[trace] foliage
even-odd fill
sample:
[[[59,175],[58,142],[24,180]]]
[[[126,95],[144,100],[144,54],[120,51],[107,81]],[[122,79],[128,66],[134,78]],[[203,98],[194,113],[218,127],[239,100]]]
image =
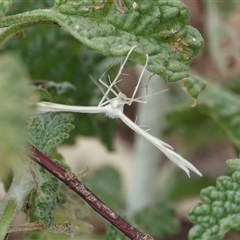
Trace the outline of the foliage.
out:
[[[142,64],[145,62],[145,53],[148,53],[150,59],[148,67],[149,71],[160,74],[167,81],[175,81],[183,78],[188,75],[186,66],[190,61],[192,57],[196,55],[203,44],[203,40],[197,31],[193,28],[187,25],[189,18],[189,13],[186,6],[177,1],[166,2],[166,1],[161,2],[153,1],[150,3],[145,2],[140,4],[132,1],[124,1],[121,11],[113,2],[109,1],[97,4],[91,1],[86,2],[64,1],[55,1],[54,9],[60,13],[54,16],[55,21],[71,34],[85,44],[105,55],[110,53],[118,56],[127,53],[130,49],[129,44],[138,46],[140,50],[135,51],[131,59]]]
[[[239,158],[237,159],[230,159],[226,161],[226,164],[229,169],[233,171],[240,171],[240,160]]]
[[[30,142],[43,152],[49,154],[54,148],[62,143],[65,139],[69,137],[69,132],[75,127],[70,123],[73,121],[73,117],[71,114],[61,113],[60,114],[54,113],[47,113],[45,114],[40,114],[36,116],[32,116],[29,120],[28,126],[29,136]],[[35,206],[34,214],[37,219],[43,221],[46,227],[50,227],[54,220],[53,212],[58,202],[58,198],[57,191],[59,186],[59,182],[56,178],[41,167],[34,165],[34,170],[37,177],[37,182],[38,186],[37,193],[34,200]],[[60,164],[62,163],[58,161]]]
[[[56,152],[56,147],[70,137],[70,132],[74,127],[69,143],[78,135],[98,136],[109,148],[113,150],[113,138],[116,128],[116,122],[98,114],[93,117],[83,113],[74,119],[72,114],[54,113],[29,116],[31,112],[29,102],[34,103],[37,96],[31,96],[30,92],[37,92],[41,100],[86,106],[96,106],[102,94],[90,79],[90,74],[96,80],[105,72],[105,80],[108,73],[112,77],[117,74],[115,70],[107,71],[108,65],[115,66],[120,62],[113,62],[113,57],[125,56],[133,45],[137,45],[130,58],[135,63],[146,64],[146,53],[150,57],[146,68],[152,72],[158,74],[167,82],[183,81],[183,89],[194,101],[192,107],[176,97],[174,102],[182,102],[171,108],[167,130],[180,133],[191,150],[203,144],[207,144],[225,134],[238,150],[240,149],[240,135],[239,96],[220,84],[210,82],[198,76],[189,74],[188,66],[199,52],[205,42],[198,31],[189,25],[190,16],[188,8],[178,0],[172,1],[155,0],[151,1],[115,0],[100,1],[96,0],[57,0],[29,1],[21,2],[12,0],[0,1],[0,42],[1,46],[0,65],[0,148],[1,178],[8,175],[11,170],[20,164],[28,166],[36,185],[34,191],[28,196],[29,202],[24,203],[32,221],[41,220],[44,224],[45,230],[54,231],[58,228],[68,233],[69,229],[74,228],[74,223],[55,225],[55,210],[59,209],[64,213],[62,219],[77,220],[83,232],[90,232],[91,226],[82,220],[89,214],[86,205],[61,186],[56,178],[34,163],[26,164],[26,151],[29,141],[45,154],[52,156],[56,162],[65,168],[69,169]],[[189,213],[189,217],[196,224],[189,233],[189,239],[218,239],[231,229],[240,230],[239,207],[239,186],[240,182],[239,159],[227,160],[227,166],[235,171],[232,176],[222,176],[217,179],[216,186],[203,189],[200,195],[202,202],[193,206]],[[134,215],[134,223],[143,230],[159,238],[172,234],[180,228],[173,206],[166,200],[160,200]],[[123,202],[123,191],[120,175],[115,169],[108,167],[98,170],[83,180],[90,189],[113,209],[120,208]],[[170,197],[178,199],[188,196],[189,192],[194,193],[213,180],[205,178],[187,184],[182,181],[176,184]],[[225,59],[217,55],[222,39],[216,40],[215,32],[222,24],[211,22],[208,27],[217,26],[210,37],[212,44],[209,52],[219,61],[217,65],[224,72]],[[210,17],[217,17],[216,9],[220,10],[220,14],[226,18],[237,5],[236,1],[224,1],[220,3],[212,3],[214,14]],[[103,239],[127,239],[124,235],[111,226]],[[28,239],[51,239],[53,235],[45,232],[44,235],[34,232],[35,236],[28,235]],[[7,213],[3,213],[0,222],[5,221]],[[30,82],[28,71],[34,81]],[[224,36],[231,31],[225,31]],[[24,159],[23,164],[18,160]]]
[[[123,198],[123,191],[122,182],[118,171],[114,168],[110,166],[106,166],[96,170],[96,171],[83,180],[91,191],[95,193],[104,202],[113,209],[115,209],[120,206],[121,203]]]
[[[130,0],[124,1],[123,12],[118,9],[117,5],[110,1],[98,4],[89,0],[88,2],[60,1],[55,1],[54,8],[47,11],[36,10],[25,14],[20,14],[13,17],[2,19],[2,27],[8,26],[8,21],[12,24],[19,24],[24,28],[33,24],[39,21],[48,23],[51,21],[57,22],[61,27],[83,43],[105,55],[113,54],[119,56],[127,53],[133,45],[137,45],[138,47],[132,56],[132,60],[143,64],[145,60],[145,54],[148,53],[150,60],[148,64],[148,69],[163,76],[166,81],[176,81],[188,76],[187,64],[189,64],[191,60],[199,51],[203,45],[203,40],[200,34],[193,28],[187,25],[190,17],[187,6],[178,1],[167,2],[165,1],[137,4]],[[137,22],[141,24],[136,26]],[[145,26],[148,26],[147,31]],[[3,35],[2,40],[5,40]]]
[[[20,55],[22,59],[29,67],[30,74],[35,81],[33,83],[37,86],[43,100],[49,100],[60,103],[82,105],[96,105],[99,101],[101,97],[101,93],[95,84],[91,81],[89,76],[93,76],[94,79],[98,79],[103,73],[106,68],[112,63],[112,57],[105,57],[98,53],[84,46],[78,41],[65,32],[55,26],[40,26],[36,28],[27,29],[25,33],[26,37],[19,36],[19,37],[10,39],[3,47],[3,49],[10,49]],[[99,116],[93,118],[87,114],[84,114],[74,120],[75,130],[71,135],[71,143],[78,134],[85,135],[97,136],[107,145],[109,149],[113,149],[112,143],[113,133],[117,126],[115,121],[111,121],[107,118]],[[16,10],[26,11],[30,8],[42,8],[51,6],[49,1],[36,1],[32,3],[24,2],[14,4],[15,8],[12,11],[13,14]],[[67,87],[66,83],[71,84],[65,91],[64,95],[57,90],[57,86]],[[104,131],[108,127],[113,131]],[[51,95],[51,97],[46,93],[45,88]],[[52,86],[54,81],[56,87]],[[70,87],[72,85],[74,89]]]
[[[13,2],[13,0],[6,1],[2,0],[0,2],[0,17],[5,15],[8,11]]]
[[[198,100],[199,105],[201,113],[207,115],[213,119],[224,131],[229,138],[235,145],[239,150],[240,146],[240,142],[239,120],[240,122],[239,107],[240,99],[238,95],[223,87],[217,84],[212,83],[208,82],[207,84],[203,83],[200,83],[200,78],[196,79],[197,84],[204,84],[205,88],[203,92],[199,95]],[[188,92],[190,90],[191,86],[184,85]]]
[[[137,225],[138,226],[142,229],[142,231],[146,232],[155,237],[161,239],[167,236],[172,235],[178,232],[180,227],[178,219],[176,217],[176,213],[174,208],[172,204],[167,200],[160,199],[154,204],[134,214],[133,218]]]
[[[111,239],[118,240],[128,240],[128,238],[122,233],[118,230],[112,225],[110,226],[109,226],[103,240],[113,240]]]
[[[226,232],[232,229],[239,230],[240,226],[239,211],[240,213],[239,200],[240,172],[235,171],[231,177],[227,176],[222,176],[217,179],[216,183],[216,187],[211,186],[202,190],[200,194],[201,199],[204,203],[198,203],[193,206],[189,212],[189,216],[191,220],[195,223],[194,227],[190,230],[189,235],[189,240],[200,239],[209,239],[213,240],[222,238]]]
[[[1,166],[0,170],[1,178],[6,177],[9,172],[13,166],[19,164],[19,158],[25,154],[25,150],[27,145],[27,134],[25,124],[30,112],[28,105],[28,101],[30,98],[30,89],[28,85],[29,77],[26,69],[21,62],[10,53],[5,53],[0,56],[0,127],[1,134],[0,135],[0,153],[1,151],[0,160]]]
[[[28,127],[29,133],[29,138],[31,143],[43,152],[47,153],[57,146],[61,144],[63,141],[69,137],[69,133],[74,127],[74,126],[71,122],[73,121],[73,117],[72,114],[60,113],[59,114],[55,113],[48,113],[44,114],[41,114],[33,116],[29,119]]]

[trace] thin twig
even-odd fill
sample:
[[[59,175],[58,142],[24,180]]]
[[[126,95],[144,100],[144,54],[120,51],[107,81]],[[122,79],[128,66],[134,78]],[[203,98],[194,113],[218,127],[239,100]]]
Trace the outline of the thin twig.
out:
[[[116,227],[129,238],[133,240],[154,240],[154,238],[137,230],[126,221],[117,214],[105,204],[96,196],[78,179],[74,173],[65,170],[48,157],[45,155],[32,145],[30,143],[30,158],[40,165],[60,180],[80,196],[97,212],[108,221]]]

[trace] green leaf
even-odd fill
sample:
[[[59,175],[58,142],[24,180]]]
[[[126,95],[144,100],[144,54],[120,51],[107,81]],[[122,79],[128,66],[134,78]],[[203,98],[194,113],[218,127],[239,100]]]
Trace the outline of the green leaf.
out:
[[[204,175],[203,177],[199,178],[192,178],[190,182],[189,179],[184,178],[180,178],[178,175],[176,178],[176,182],[174,186],[169,195],[169,198],[174,201],[177,201],[189,198],[190,197],[197,196],[201,190],[201,189],[205,188],[210,185],[215,183],[215,178],[214,180],[209,177]]]
[[[238,6],[240,6],[238,1],[232,0],[228,0],[230,1],[225,1],[221,2],[223,1],[216,2],[216,5],[218,9],[220,14],[221,14],[221,17],[227,19],[225,18],[230,17],[228,16],[234,13],[232,12],[236,12],[234,11],[240,7]]]
[[[208,82],[208,83],[205,89],[199,96],[198,101],[201,107],[201,112],[211,117],[225,132],[228,137],[235,145],[240,150],[240,107],[239,109],[240,104],[240,100],[239,96],[233,93],[226,88],[216,84]]]
[[[47,113],[33,116],[29,119],[28,128],[29,132],[29,136],[31,143],[35,146],[41,151],[49,154],[54,148],[62,143],[65,139],[69,137],[69,133],[74,127],[72,123],[73,119],[73,115],[64,113]],[[54,220],[53,213],[55,208],[58,203],[58,196],[57,191],[59,184],[58,179],[38,165],[34,165],[34,168],[38,185],[38,193],[34,199],[35,207],[34,212],[34,216],[38,219],[44,222],[46,227],[50,227]],[[63,163],[59,161],[55,160],[58,164],[63,165]]]
[[[2,176],[7,174],[9,169],[18,163],[18,159],[24,154],[27,148],[27,139],[26,124],[29,113],[30,115],[30,110],[28,102],[28,99],[30,95],[30,89],[28,85],[29,77],[26,70],[24,65],[16,58],[12,55],[8,54],[2,54],[0,57],[0,125],[0,162],[1,166],[0,171],[0,175]]]
[[[72,114],[60,113],[48,113],[44,114],[41,114],[33,116],[29,119],[28,127],[30,140],[32,144],[38,148],[41,152],[47,153],[54,148],[59,145],[66,139],[69,137],[69,133],[74,127],[75,126],[71,123],[73,120],[73,116]]]
[[[179,222],[177,218],[175,210],[173,206],[169,201],[165,200],[158,200],[155,204],[148,207],[134,214],[133,219],[142,231],[146,232],[153,236],[157,238],[162,238],[173,234],[178,232],[179,230]]]
[[[149,55],[148,70],[161,75],[167,81],[176,81],[188,77],[188,65],[191,61],[198,53],[203,45],[203,40],[199,32],[195,29],[188,25],[190,17],[187,6],[179,1],[154,1],[137,3],[132,0],[124,0],[123,12],[115,2],[109,0],[105,2],[98,2],[90,0],[84,2],[75,0],[63,1],[55,1],[55,7],[51,10],[37,10],[22,14],[8,17],[3,19],[1,24],[2,28],[12,25],[8,36],[4,31],[1,41],[6,40],[11,34],[19,32],[28,27],[39,24],[53,22],[57,23],[66,31],[86,45],[105,55],[112,55],[119,56],[126,55],[133,45],[137,45],[129,59],[144,65],[147,53]]]
[[[194,109],[186,106],[181,106],[170,111],[172,111],[169,115],[170,124],[169,129],[174,125],[185,138],[185,141],[190,144],[194,143],[193,139],[196,135],[197,138],[195,140],[203,142],[202,143],[215,140],[218,138],[224,138],[223,131],[224,131],[226,135],[234,144],[237,149],[240,149],[240,101],[239,95],[232,92],[226,87],[210,82],[211,81],[206,82],[197,77],[198,78],[192,78],[194,81],[193,88],[189,85],[185,85],[186,91],[190,92],[191,90],[195,88],[195,83],[197,83],[196,88],[201,89],[197,86],[203,86],[206,84],[203,91],[198,95],[197,104]],[[211,123],[206,117],[207,116],[215,121]],[[222,131],[220,131],[215,127],[220,127]],[[211,133],[209,136],[209,131]],[[201,134],[198,132],[201,131]]]
[[[195,75],[191,75],[190,77],[183,80],[183,85],[184,89],[189,95],[191,97],[197,102],[197,99],[200,93],[204,90],[206,86],[206,82],[200,77]]]
[[[68,82],[61,82],[59,83],[51,81],[47,81],[49,82],[46,82],[45,87],[48,91],[54,101],[55,102],[59,102],[60,104],[63,98],[66,101],[64,102],[72,103],[73,101],[71,96],[72,96],[74,91],[76,91],[76,87],[72,84]]]
[[[5,239],[6,235],[7,235],[8,229],[13,219],[14,212],[16,211],[17,207],[16,199],[9,199],[9,200],[6,205],[3,212],[1,212],[0,225],[0,230],[1,228],[0,235],[0,239]]]
[[[206,111],[205,107],[198,104],[194,107],[190,106],[189,101],[187,103],[183,103],[182,104],[178,97],[178,101],[175,105],[177,106],[172,106],[168,114],[167,124],[165,131],[166,135],[170,133],[176,134],[180,141],[181,146],[185,151],[190,152],[201,147],[210,145],[214,144],[220,140],[226,140],[227,137],[219,130],[219,126],[206,115]]]
[[[152,63],[157,70],[162,71],[161,75],[167,75],[175,76],[176,80],[180,79],[188,75],[188,64],[192,58],[200,49],[203,42],[202,38],[196,30],[187,25],[189,18],[189,12],[185,5],[178,1],[165,2],[157,1],[145,2],[138,6],[134,5],[134,1],[124,1],[124,9],[125,13],[121,13],[115,1],[104,2],[106,6],[106,14],[99,18],[91,17],[95,13],[102,14],[102,10],[83,11],[82,16],[76,9],[77,15],[69,15],[71,12],[61,13],[59,9],[69,6],[81,4],[87,7],[92,4],[95,4],[91,1],[62,1],[55,4],[55,10],[44,11],[46,19],[51,19],[56,22],[59,17],[59,24],[69,24],[62,19],[66,19],[74,18],[70,25],[66,27],[66,31],[72,33],[75,29],[75,24],[80,23],[80,29],[75,37],[87,45],[106,55],[124,55],[134,44],[138,44],[138,48],[132,56],[134,61],[139,61],[145,64],[145,55],[147,52],[150,56],[149,64]],[[76,92],[71,95],[75,105],[96,105],[101,97],[100,92],[89,79],[90,74],[97,80],[112,62],[111,58],[107,58],[81,45],[81,43],[64,32],[55,26],[34,27],[26,31],[24,38],[20,37],[7,42],[4,46],[4,49],[11,49],[18,52],[29,67],[30,72],[34,79],[42,79],[58,81],[70,81],[76,88]],[[100,115],[90,115],[86,114],[76,117],[75,123],[76,129],[72,135],[72,137],[79,134],[86,135],[97,136],[107,145],[109,149],[113,149],[112,140],[117,122]],[[35,8],[45,8],[50,6],[49,1],[36,1],[30,4],[21,2],[21,4],[15,3],[15,11],[20,12]],[[133,20],[127,26],[121,25],[121,21],[126,22],[126,16],[130,19],[134,14],[138,14],[141,21],[138,31]],[[120,50],[116,50],[111,38],[116,38],[117,41],[124,41]],[[27,14],[21,15],[21,19],[31,15],[31,20],[35,16],[33,11]],[[159,19],[153,17],[147,11],[162,15]],[[106,33],[102,37],[98,35],[101,30],[97,24],[105,26],[101,33]],[[96,37],[90,38],[87,37],[87,33],[96,34]],[[144,27],[144,20],[153,28],[148,28]],[[171,68],[179,68],[175,74],[172,74]],[[69,103],[65,97],[60,101],[63,103]],[[145,34],[146,30],[154,34],[149,36]],[[188,50],[193,56],[188,59]],[[100,41],[106,41],[103,46]],[[197,41],[192,42],[193,37]],[[133,10],[133,5],[137,8]],[[185,42],[190,46],[185,46]],[[144,34],[140,34],[142,30]],[[110,48],[106,51],[106,47]],[[85,31],[80,32],[81,29]]]
[[[13,4],[14,0],[6,0],[8,1],[4,0],[0,0],[0,17],[4,16],[8,11],[12,4]]]
[[[91,81],[89,75],[97,80],[109,66],[112,62],[112,58],[103,56],[97,52],[83,46],[75,39],[68,34],[55,27],[45,27],[32,28],[26,31],[27,38],[13,39],[3,46],[5,48],[17,52],[22,58],[29,68],[32,77],[39,83],[42,79],[55,81],[55,85],[63,84],[65,80],[76,87],[76,91],[66,91],[64,95],[59,95],[52,86],[50,89],[50,93],[54,102],[84,106],[97,105],[102,96],[101,92],[95,84]],[[75,130],[68,141],[72,142],[77,135],[91,136],[95,136],[99,138],[106,144],[109,149],[113,149],[113,139],[115,130],[117,126],[116,121],[105,117],[101,115],[83,114],[77,114],[74,122],[75,126]],[[41,94],[47,97],[42,88]],[[54,51],[49,51],[49,49],[54,49]],[[114,74],[110,72],[110,77]],[[49,87],[47,83],[47,89]]]
[[[104,240],[128,240],[129,238],[127,237],[115,227],[112,225],[110,225],[107,229],[107,231],[103,239]]]
[[[226,161],[226,164],[229,169],[233,171],[240,171],[240,159],[230,159]]]
[[[86,1],[65,1],[57,0],[54,9],[57,12],[51,12],[51,18],[58,23],[61,27],[83,43],[105,55],[112,54],[116,56],[126,55],[132,46],[138,45],[129,59],[142,64],[145,64],[145,54],[149,54],[148,70],[161,75],[167,81],[176,81],[188,77],[188,69],[187,65],[191,62],[192,58],[197,55],[203,45],[203,39],[197,30],[187,25],[190,18],[189,12],[187,7],[179,1],[144,1],[136,3],[132,0],[124,0],[124,10],[120,11],[117,5],[112,1],[98,2],[90,0]]]
[[[95,194],[104,202],[110,207],[113,209],[115,209],[120,206],[121,202],[122,204],[123,192],[122,185],[120,175],[118,171],[114,168],[110,166],[106,166],[96,170],[93,174],[89,175],[85,178],[82,180],[94,194]]]
[[[204,203],[198,203],[193,206],[190,210],[188,215],[191,221],[195,223],[194,227],[190,230],[189,235],[189,240],[209,239],[213,240],[218,239],[222,239],[225,234],[232,229],[240,230],[240,194],[239,190],[240,186],[240,172],[234,172],[231,177],[226,176],[222,176],[217,179],[216,183],[216,187],[211,186],[202,190],[200,194],[201,200]]]
[[[53,212],[57,204],[57,197],[56,192],[58,188],[59,184],[58,180],[52,175],[43,169],[40,169],[40,170],[39,174],[37,171],[38,177],[38,183],[40,187],[39,191],[34,201],[35,205],[34,214],[37,219],[42,221],[45,225],[46,228],[50,227],[50,226],[53,222],[54,221]]]

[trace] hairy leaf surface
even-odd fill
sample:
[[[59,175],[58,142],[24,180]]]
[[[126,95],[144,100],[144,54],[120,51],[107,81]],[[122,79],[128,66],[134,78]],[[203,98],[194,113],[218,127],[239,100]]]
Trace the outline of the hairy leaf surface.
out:
[[[30,136],[30,140],[33,145],[37,147],[41,152],[47,153],[55,147],[59,145],[66,139],[69,137],[69,133],[74,127],[72,123],[73,119],[73,115],[72,114],[60,113],[47,113],[45,114],[41,114],[34,116],[29,119],[29,123],[28,127]]]
[[[217,179],[215,187],[211,186],[202,190],[200,196],[203,203],[198,203],[191,208],[189,212],[189,217],[191,221],[195,223],[194,227],[190,230],[189,235],[189,240],[209,239],[213,240],[222,239],[227,232],[232,229],[239,230],[240,228],[240,194],[239,190],[240,186],[240,172],[234,172],[231,177],[226,176],[222,176]]]
[[[56,23],[81,42],[91,48],[96,50],[104,55],[122,56],[127,54],[133,45],[137,46],[129,58],[135,62],[143,64],[146,62],[146,54],[150,55],[147,68],[151,72],[159,74],[167,81],[175,81],[189,77],[188,65],[191,61],[198,53],[203,45],[203,40],[199,32],[195,29],[188,25],[190,17],[188,7],[179,1],[147,1],[136,2],[132,0],[127,0],[121,1],[120,7],[117,1],[96,1],[90,0],[86,1],[68,0],[56,0],[53,9],[41,10],[32,11],[18,16],[18,24],[27,24],[36,25],[46,21],[49,25],[50,20]],[[2,26],[7,26],[8,19],[3,19]],[[14,18],[9,22],[15,23]]]
[[[128,240],[129,238],[127,237],[115,227],[112,225],[110,225],[107,229],[106,233],[103,239],[104,240]]]
[[[4,0],[0,0],[0,17],[4,16],[8,11],[14,1],[15,0],[7,0],[9,1]]]
[[[47,113],[37,115],[30,118],[28,126],[30,141],[35,146],[41,151],[49,154],[54,148],[62,143],[65,139],[69,137],[69,133],[74,127],[72,123],[73,119],[73,115],[65,113]],[[34,199],[35,207],[34,214],[39,220],[43,221],[46,227],[50,227],[54,220],[53,212],[58,202],[58,197],[56,192],[58,188],[59,184],[58,179],[44,169],[38,165],[34,165],[34,168],[37,179],[38,185],[38,193]],[[63,165],[59,160],[55,160],[58,164]]]
[[[202,110],[218,123],[239,150],[240,148],[240,98],[235,94],[223,87],[215,84],[208,83],[206,88],[203,92],[199,97],[199,103],[206,109]]]
[[[134,214],[133,218],[136,223],[142,231],[146,232],[155,237],[160,239],[178,232],[179,228],[179,222],[176,216],[176,212],[175,212],[174,208],[170,202],[165,200],[159,200],[154,204],[152,205],[147,207],[140,211]]]
[[[199,94],[197,102],[200,109],[201,113],[207,115],[213,119],[224,131],[228,137],[235,145],[239,150],[240,148],[240,99],[238,95],[232,92],[227,88],[214,83],[206,82],[198,77],[190,79],[193,81],[190,85],[185,84],[185,87],[188,92],[192,92],[191,91],[192,86],[196,86],[192,89],[198,90],[195,93]],[[201,90],[204,85],[204,91]]]
[[[28,116],[30,112],[28,101],[30,94],[30,89],[28,85],[29,77],[25,67],[21,62],[12,55],[8,54],[2,54],[0,57],[0,126],[0,174],[6,174],[13,165],[18,163],[19,159],[24,155],[27,148],[27,139],[26,124]]]
[[[96,170],[93,174],[88,176],[88,177],[83,179],[83,182],[85,182],[89,189],[95,194],[104,202],[110,207],[113,209],[120,206],[123,195],[122,185],[119,173],[116,169],[110,166],[106,166]]]
[[[188,76],[188,65],[194,56],[196,56],[203,45],[203,39],[197,30],[188,25],[190,17],[189,12],[187,7],[179,1],[142,1],[137,3],[132,0],[124,0],[120,10],[115,1],[74,1],[56,0],[54,8],[55,12],[52,18],[67,31],[83,43],[105,55],[110,55],[121,56],[126,54],[133,45],[138,46],[129,59],[142,64],[146,61],[145,54],[149,54],[148,70],[161,75],[167,81],[176,81],[184,78]]]

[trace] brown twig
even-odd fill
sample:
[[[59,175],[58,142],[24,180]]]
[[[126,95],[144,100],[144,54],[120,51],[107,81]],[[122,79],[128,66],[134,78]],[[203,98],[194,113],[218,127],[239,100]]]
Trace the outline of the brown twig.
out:
[[[154,238],[137,230],[126,221],[117,214],[105,204],[96,196],[78,179],[77,179],[76,175],[72,172],[67,171],[55,163],[55,162],[45,155],[32,145],[30,143],[30,158],[40,165],[60,180],[66,185],[74,191],[80,196],[97,212],[108,221],[116,227],[129,238],[133,240],[154,240]]]

